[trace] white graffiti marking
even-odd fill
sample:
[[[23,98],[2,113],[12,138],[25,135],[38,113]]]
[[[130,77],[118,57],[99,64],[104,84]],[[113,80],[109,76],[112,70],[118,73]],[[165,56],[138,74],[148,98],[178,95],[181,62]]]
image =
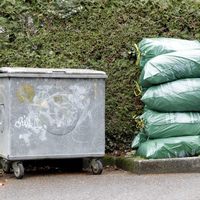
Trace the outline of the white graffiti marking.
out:
[[[22,127],[33,129],[42,129],[42,127],[39,120],[37,116],[34,117],[36,118],[30,118],[25,116],[23,117],[19,117],[19,118],[15,123],[15,127],[19,128]]]

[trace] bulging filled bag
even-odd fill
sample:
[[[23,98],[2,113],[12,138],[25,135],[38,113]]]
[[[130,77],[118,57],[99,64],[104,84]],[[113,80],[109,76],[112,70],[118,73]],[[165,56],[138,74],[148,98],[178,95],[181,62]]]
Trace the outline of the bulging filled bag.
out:
[[[139,147],[140,145],[146,141],[147,141],[147,136],[144,130],[140,132],[133,140],[131,146],[131,148],[135,149]]]
[[[138,148],[136,156],[139,156],[150,159],[172,158],[183,157],[196,156],[200,154],[200,136],[185,136],[183,137],[175,137],[160,139],[149,140],[141,144],[142,145]]]
[[[153,85],[159,84],[172,81],[179,79],[188,78],[199,78],[200,76],[200,49],[198,50],[193,50],[179,51],[162,55],[155,57],[148,61],[142,71],[140,76],[139,83],[142,87],[147,88],[148,88]]]
[[[162,113],[146,109],[144,113],[140,118],[144,119],[145,123],[145,132],[147,136],[151,139],[175,137],[184,136],[191,136],[200,135],[200,113],[196,112],[178,112]]]
[[[138,50],[137,54],[138,58],[139,66],[141,69],[145,66],[146,62],[152,58],[159,55],[168,53],[182,50],[186,50],[200,48],[200,43],[196,40],[192,40],[194,41],[180,39],[168,38],[146,38],[141,41],[138,46]]]
[[[141,100],[146,104],[149,109],[161,112],[176,112],[195,111],[199,112],[200,110],[200,78],[192,78],[190,79],[182,79],[167,83],[162,84],[148,88],[144,94]]]

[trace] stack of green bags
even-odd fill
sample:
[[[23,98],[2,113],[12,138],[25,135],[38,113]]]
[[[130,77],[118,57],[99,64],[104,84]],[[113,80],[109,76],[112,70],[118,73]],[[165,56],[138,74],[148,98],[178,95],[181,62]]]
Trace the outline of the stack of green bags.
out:
[[[146,158],[168,158],[194,156],[200,154],[200,43],[197,41],[191,41],[178,39],[162,38],[153,38],[151,39],[145,39],[141,41],[138,47],[138,64],[142,70],[139,83],[143,91],[143,96],[141,100],[145,103],[144,113],[141,117],[145,122],[145,129],[135,137],[132,143],[132,148],[137,149],[137,155]]]

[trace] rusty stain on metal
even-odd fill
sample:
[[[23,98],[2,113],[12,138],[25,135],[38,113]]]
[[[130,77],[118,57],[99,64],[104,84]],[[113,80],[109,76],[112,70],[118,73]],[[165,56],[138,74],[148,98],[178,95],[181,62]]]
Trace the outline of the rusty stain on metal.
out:
[[[2,96],[4,100],[5,102],[6,100],[5,96],[2,91],[0,91],[0,93]],[[6,87],[2,84],[1,83],[0,88],[4,88],[3,89]]]
[[[97,84],[95,83],[94,83],[95,88],[94,92],[95,90],[95,98],[94,96],[95,100],[97,96],[97,92],[96,88]]]

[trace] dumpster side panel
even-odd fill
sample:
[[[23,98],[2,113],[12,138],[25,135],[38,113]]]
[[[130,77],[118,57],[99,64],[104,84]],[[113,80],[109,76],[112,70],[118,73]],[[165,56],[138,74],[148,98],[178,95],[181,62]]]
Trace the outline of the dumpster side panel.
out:
[[[1,78],[0,81],[0,157],[2,157],[6,158],[9,156],[10,152],[10,137],[9,120],[9,116],[10,108],[9,110],[10,98],[10,87],[9,78]]]
[[[25,78],[11,78],[11,92],[12,96],[11,103],[11,152],[10,159],[23,159],[63,158],[103,156],[105,151],[105,79],[85,78],[75,79],[71,78]]]

